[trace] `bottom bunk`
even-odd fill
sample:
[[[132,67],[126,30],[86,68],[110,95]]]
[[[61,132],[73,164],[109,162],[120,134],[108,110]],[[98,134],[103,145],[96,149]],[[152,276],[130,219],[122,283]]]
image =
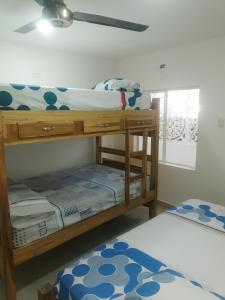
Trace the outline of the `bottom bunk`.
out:
[[[20,248],[36,240],[46,237],[51,234],[71,225],[79,222],[99,213],[115,206],[123,202],[125,197],[125,180],[124,171],[112,168],[107,166],[94,164],[86,167],[70,169],[51,173],[46,175],[30,178],[19,182],[17,181],[9,180],[9,194],[12,234],[12,242],[13,248]],[[141,179],[130,183],[130,199],[137,199],[141,194]],[[148,183],[147,191],[150,189],[150,177]]]

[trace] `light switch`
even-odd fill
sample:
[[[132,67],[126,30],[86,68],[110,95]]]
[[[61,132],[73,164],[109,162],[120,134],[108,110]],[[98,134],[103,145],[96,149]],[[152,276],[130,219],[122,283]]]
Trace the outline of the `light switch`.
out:
[[[40,79],[41,75],[40,72],[32,72],[32,78],[35,79]]]
[[[218,118],[217,122],[217,126],[220,128],[224,128],[225,124],[225,119],[223,118]]]

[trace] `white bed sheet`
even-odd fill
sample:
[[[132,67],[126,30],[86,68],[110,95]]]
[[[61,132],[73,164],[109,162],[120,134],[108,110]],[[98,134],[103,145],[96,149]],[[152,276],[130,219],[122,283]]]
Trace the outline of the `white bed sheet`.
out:
[[[186,274],[212,290],[222,295],[225,295],[225,237],[224,233],[215,230],[168,213],[163,213],[157,217],[120,236],[119,239],[126,242],[131,246],[135,247],[147,253],[183,273]]]

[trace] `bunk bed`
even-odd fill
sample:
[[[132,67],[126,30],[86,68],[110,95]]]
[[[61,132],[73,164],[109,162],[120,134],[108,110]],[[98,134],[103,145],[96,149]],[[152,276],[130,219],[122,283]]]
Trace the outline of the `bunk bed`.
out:
[[[149,217],[154,217],[156,213],[158,160],[158,124],[159,102],[156,98],[151,103],[149,94],[138,91],[130,92],[105,92],[58,88],[43,88],[35,86],[13,85],[7,86],[0,86],[0,217],[0,232],[1,236],[0,253],[0,272],[3,277],[5,300],[16,300],[16,289],[15,268],[29,260],[50,250],[105,222],[125,213],[129,210],[142,205],[149,207]],[[15,220],[11,218],[14,203],[9,196],[15,194],[16,189],[28,189],[34,199],[44,203],[43,199],[46,195],[41,182],[45,182],[44,177],[27,179],[22,182],[15,182],[8,180],[5,159],[5,148],[12,145],[29,144],[83,138],[96,138],[96,164],[86,168],[85,173],[83,169],[64,170],[59,174],[52,174],[53,183],[63,176],[74,183],[77,187],[91,184],[96,191],[106,183],[101,181],[105,172],[111,172],[117,181],[121,183],[116,191],[111,179],[109,186],[104,187],[108,198],[110,188],[117,197],[108,203],[98,203],[97,208],[90,212],[90,204],[85,211],[84,216],[74,221],[69,220],[65,226],[59,226],[46,234],[38,236],[33,239],[25,239],[24,243],[13,238],[18,234],[12,226]],[[123,149],[114,149],[102,146],[102,138],[106,135],[114,135],[117,134],[124,135],[125,144]],[[134,136],[143,136],[142,150],[133,151],[132,142]],[[151,154],[147,154],[148,138],[151,138]],[[89,179],[94,176],[93,174],[104,172],[102,176],[98,174],[98,181]],[[106,158],[105,154],[113,156]],[[115,157],[121,158],[117,161]]]

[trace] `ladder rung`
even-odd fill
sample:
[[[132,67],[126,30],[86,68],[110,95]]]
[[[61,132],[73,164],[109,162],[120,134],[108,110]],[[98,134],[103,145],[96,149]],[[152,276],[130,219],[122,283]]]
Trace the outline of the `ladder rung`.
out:
[[[125,156],[126,154],[124,150],[116,149],[105,147],[99,147],[99,152],[110,154],[112,154],[120,156]],[[131,152],[130,154],[130,158],[138,159],[142,159],[145,154],[144,151],[134,151],[136,152]],[[150,161],[151,161],[151,155],[147,155],[147,160]]]
[[[134,152],[130,155],[132,155],[134,156],[131,156],[131,158],[138,159],[138,160],[142,160],[144,156],[145,155],[143,151],[139,151],[137,152],[142,152],[142,153],[135,155],[132,154],[134,153]],[[152,156],[151,155],[147,155],[147,161],[151,162],[150,161],[152,160]]]
[[[144,156],[145,155],[144,151],[134,151],[136,152],[132,152],[130,153],[130,157],[135,158],[139,158]]]
[[[132,182],[143,178],[143,174],[141,174],[134,176],[130,177],[130,181]]]
[[[120,156],[125,156],[125,154],[126,154],[124,150],[116,149],[105,147],[101,147],[100,146],[99,151],[103,153],[112,154]]]

